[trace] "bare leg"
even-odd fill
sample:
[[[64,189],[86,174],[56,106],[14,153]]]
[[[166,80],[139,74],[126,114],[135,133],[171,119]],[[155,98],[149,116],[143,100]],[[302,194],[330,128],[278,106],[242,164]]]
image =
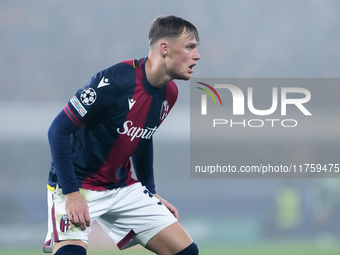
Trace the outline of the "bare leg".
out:
[[[172,255],[177,253],[181,251],[187,247],[193,242],[187,233],[180,224],[177,222],[170,225],[158,233],[153,237],[149,241],[146,246],[146,248],[158,254],[163,255]]]

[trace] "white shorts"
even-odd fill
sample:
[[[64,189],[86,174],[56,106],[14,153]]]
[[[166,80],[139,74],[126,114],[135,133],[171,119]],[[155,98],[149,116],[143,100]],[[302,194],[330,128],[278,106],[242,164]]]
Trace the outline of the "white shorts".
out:
[[[177,220],[167,208],[140,183],[137,183],[130,186],[120,188],[112,190],[100,191],[96,191],[80,189],[80,193],[88,204],[91,222],[96,220],[105,231],[115,242],[120,249],[124,249],[132,246],[138,244],[145,246],[150,239],[160,231],[166,227],[177,221]],[[52,247],[54,242],[65,240],[81,240],[87,244],[91,226],[83,231],[78,227],[72,224],[68,219],[65,208],[65,196],[58,187],[53,191],[48,190],[48,206],[49,210],[48,217],[48,232],[46,237],[44,251],[49,252]]]

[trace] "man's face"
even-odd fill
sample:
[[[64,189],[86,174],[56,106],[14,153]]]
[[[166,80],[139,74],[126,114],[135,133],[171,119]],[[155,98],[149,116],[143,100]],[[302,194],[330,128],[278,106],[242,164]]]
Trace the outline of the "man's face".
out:
[[[167,62],[166,62],[168,73],[173,79],[177,79],[188,80],[190,79],[193,72],[193,68],[196,64],[200,57],[197,48],[198,44],[196,39],[191,37],[188,32],[184,32],[180,37],[176,38],[172,38],[169,40]]]

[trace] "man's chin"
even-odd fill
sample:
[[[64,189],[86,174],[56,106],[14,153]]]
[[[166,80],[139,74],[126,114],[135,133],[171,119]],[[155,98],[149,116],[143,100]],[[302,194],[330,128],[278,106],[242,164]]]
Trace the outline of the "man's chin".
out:
[[[181,75],[174,79],[181,80],[186,80],[186,81],[191,79],[191,75],[189,74],[185,75]]]

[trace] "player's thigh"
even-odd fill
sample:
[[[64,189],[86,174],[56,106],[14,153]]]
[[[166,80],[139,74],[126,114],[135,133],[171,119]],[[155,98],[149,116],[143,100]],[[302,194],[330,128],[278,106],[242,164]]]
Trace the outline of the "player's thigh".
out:
[[[56,251],[60,248],[67,245],[76,245],[84,247],[86,250],[87,248],[87,246],[83,241],[79,240],[63,240],[65,241],[61,241],[56,243],[55,244],[53,248],[53,253],[54,255]]]
[[[158,254],[165,255],[172,255],[177,253],[181,251],[187,247],[193,242],[189,235],[179,223],[175,222],[162,230],[149,240],[146,246],[146,248]]]

